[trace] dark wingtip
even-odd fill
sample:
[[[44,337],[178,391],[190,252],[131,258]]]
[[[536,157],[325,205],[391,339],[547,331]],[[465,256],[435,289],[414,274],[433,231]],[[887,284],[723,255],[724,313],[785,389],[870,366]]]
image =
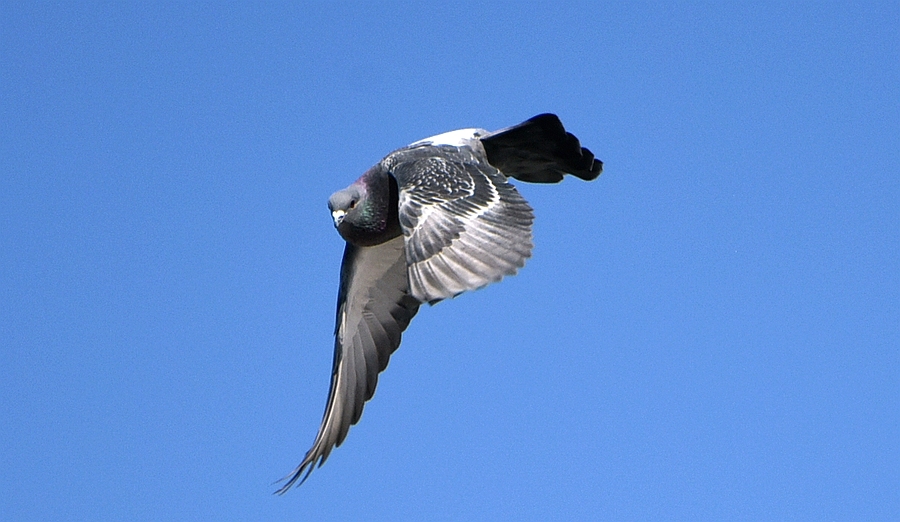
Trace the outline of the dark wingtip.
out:
[[[560,119],[553,113],[544,113],[531,118],[528,122],[533,121],[543,126],[550,136],[557,136],[561,145],[558,152],[562,160],[569,169],[567,173],[586,181],[595,180],[602,172],[602,162],[596,159],[594,155],[589,149],[582,147],[578,138],[571,133],[566,131]]]
[[[589,149],[582,147],[577,137],[566,131],[559,117],[552,113],[541,113],[517,125],[497,131],[481,139],[490,163],[508,176],[524,181],[542,183],[553,183],[562,181],[564,174],[570,174],[586,181],[596,179],[602,171],[602,164]]]
[[[603,167],[602,161],[596,159],[593,153],[588,149],[580,146],[577,139],[571,133],[566,133],[576,141],[575,145],[581,148],[581,152],[583,169],[575,170],[569,173],[583,180],[588,181],[594,180],[602,173]]]

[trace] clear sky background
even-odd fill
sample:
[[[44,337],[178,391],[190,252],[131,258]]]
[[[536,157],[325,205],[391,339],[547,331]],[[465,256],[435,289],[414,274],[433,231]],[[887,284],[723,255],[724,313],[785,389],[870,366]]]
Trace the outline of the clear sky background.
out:
[[[401,3],[347,7],[323,4],[283,5],[3,2],[0,13],[0,520],[32,520],[899,520],[900,503],[900,4],[885,3],[690,3],[574,2],[561,4]],[[504,128],[541,112],[554,112],[605,164],[604,175],[590,184],[571,178],[558,185],[518,185],[536,211],[534,256],[515,278],[419,311],[357,427],[302,487],[278,498],[271,483],[293,469],[313,441],[325,404],[331,371],[334,310],[343,242],[333,228],[325,200],[393,149],[421,138],[461,127]]]

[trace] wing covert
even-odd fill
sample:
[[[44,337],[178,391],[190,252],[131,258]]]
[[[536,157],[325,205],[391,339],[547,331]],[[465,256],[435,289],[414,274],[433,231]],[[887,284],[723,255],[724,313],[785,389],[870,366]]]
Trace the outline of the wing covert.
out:
[[[473,152],[451,146],[413,148],[404,160],[396,160],[390,167],[399,185],[399,219],[404,238],[411,294],[421,301],[431,303],[485,286],[517,271],[531,254],[533,211],[525,200],[497,169],[477,160]],[[441,154],[428,154],[428,150],[439,150]]]

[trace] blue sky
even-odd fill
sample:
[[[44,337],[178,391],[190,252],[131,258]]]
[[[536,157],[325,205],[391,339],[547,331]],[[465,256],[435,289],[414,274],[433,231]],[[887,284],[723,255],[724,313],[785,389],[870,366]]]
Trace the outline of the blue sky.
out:
[[[897,3],[637,3],[496,4],[458,2],[345,6],[326,5],[5,3],[0,9],[0,434],[0,520],[674,520],[900,520],[900,175],[900,10]],[[461,127],[499,128],[551,111],[606,163],[597,181],[518,187],[536,210],[534,256],[517,276],[418,313],[358,425],[302,487],[276,498],[272,482],[294,468],[312,442],[324,407],[331,369],[334,308],[343,242],[332,227],[325,201],[388,152],[417,139]]]

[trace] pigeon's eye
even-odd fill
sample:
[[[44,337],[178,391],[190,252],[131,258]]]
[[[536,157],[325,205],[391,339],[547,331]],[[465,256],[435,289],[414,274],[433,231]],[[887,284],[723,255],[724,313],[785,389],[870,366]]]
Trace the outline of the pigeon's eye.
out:
[[[353,209],[356,205],[357,201],[355,200],[351,200],[349,206],[350,209]]]

